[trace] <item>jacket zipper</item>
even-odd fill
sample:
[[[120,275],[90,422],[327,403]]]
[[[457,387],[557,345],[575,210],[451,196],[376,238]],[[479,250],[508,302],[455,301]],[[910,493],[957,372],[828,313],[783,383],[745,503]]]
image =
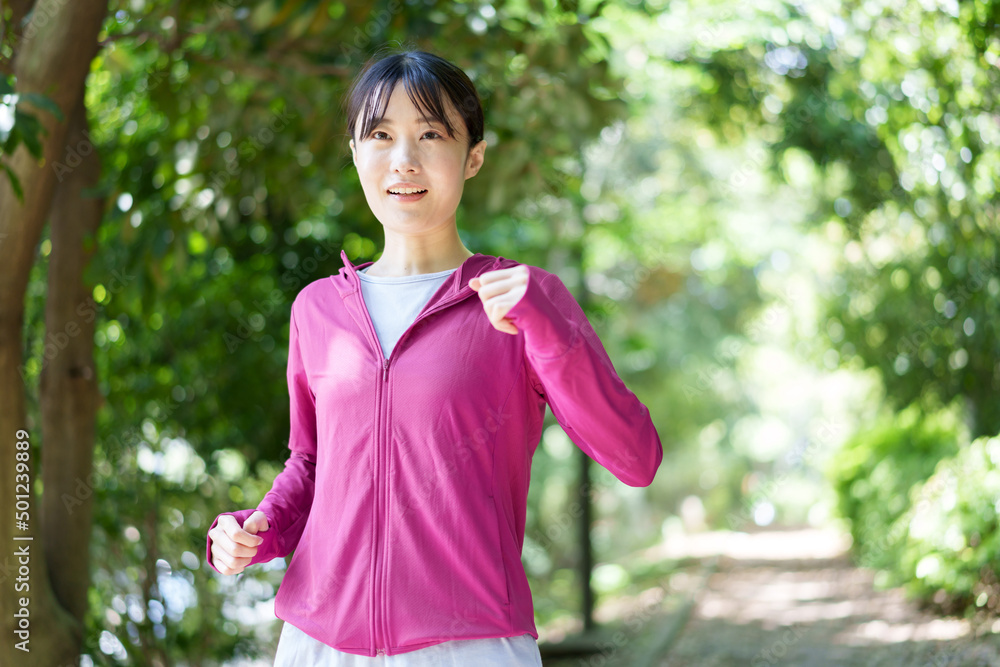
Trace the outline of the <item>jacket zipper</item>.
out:
[[[376,656],[385,655],[386,647],[380,645],[389,638],[380,636],[379,628],[385,617],[384,588],[381,595],[377,595],[380,573],[379,564],[382,557],[381,530],[377,522],[380,515],[379,509],[382,499],[382,487],[387,486],[387,479],[381,486],[378,481],[387,476],[381,472],[382,458],[380,449],[382,429],[388,404],[387,393],[388,376],[390,364],[403,340],[420,320],[468,297],[469,295],[451,297],[425,312],[420,313],[398,339],[388,358],[382,357],[383,352],[375,328],[358,283],[357,293],[368,324],[372,342],[377,355],[382,358],[382,381],[378,388],[379,404],[379,421],[376,432],[376,460],[379,467],[376,471],[375,515],[377,520],[373,531],[376,537],[373,553],[374,568],[375,572],[372,583],[372,603],[375,610],[372,630],[375,646]]]
[[[387,388],[388,360],[383,358],[382,381],[377,391],[379,403],[378,420],[376,427],[376,441],[375,456],[376,460],[375,479],[375,500],[373,534],[375,538],[375,545],[373,549],[373,573],[371,597],[371,603],[373,608],[372,629],[376,655],[384,655],[386,649],[382,645],[385,640],[381,637],[380,626],[385,613],[381,603],[383,596],[379,595],[380,573],[379,564],[382,556],[381,552],[382,528],[379,518],[382,514],[382,488],[385,475],[382,470],[384,458],[381,453],[382,439],[382,426],[386,420],[385,416],[388,402],[386,398]],[[368,318],[376,344],[379,343],[369,314]],[[377,345],[379,356],[381,356],[381,346]]]

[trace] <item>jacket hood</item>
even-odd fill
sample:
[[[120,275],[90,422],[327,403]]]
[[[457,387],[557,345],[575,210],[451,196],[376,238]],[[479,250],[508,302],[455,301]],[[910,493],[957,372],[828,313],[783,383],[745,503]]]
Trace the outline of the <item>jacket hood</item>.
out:
[[[464,291],[471,295],[475,292],[468,286],[468,281],[484,272],[517,265],[515,261],[500,257],[477,253],[466,259],[445,282],[438,293],[443,301],[458,296]],[[358,270],[375,263],[371,261],[355,265],[350,261],[345,251],[341,249],[341,256],[344,266],[340,269],[338,274],[331,277],[341,297],[345,297],[360,288],[360,281],[357,275]]]

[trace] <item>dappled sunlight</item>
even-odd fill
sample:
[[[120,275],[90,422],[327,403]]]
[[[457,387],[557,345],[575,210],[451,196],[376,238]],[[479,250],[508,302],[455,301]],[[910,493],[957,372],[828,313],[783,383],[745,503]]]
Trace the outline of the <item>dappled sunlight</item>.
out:
[[[861,624],[852,629],[837,636],[837,641],[848,644],[865,645],[878,642],[883,643],[915,641],[936,641],[957,639],[970,634],[971,628],[967,620],[959,619],[944,619],[935,618],[922,622],[893,624],[882,620],[875,620]]]
[[[720,618],[739,623],[760,622],[765,629],[773,629],[799,623],[812,623],[818,621],[845,618],[855,615],[860,611],[858,603],[843,601],[835,603],[820,603],[790,610],[785,609],[785,604],[792,601],[770,598],[748,606],[748,601],[741,599],[734,600],[720,598],[704,600],[699,611],[704,618]],[[759,592],[769,596],[772,591],[765,588]]]
[[[667,667],[718,665],[977,665],[1000,664],[1000,642],[995,634],[977,635],[966,619],[944,617],[923,611],[898,588],[879,590],[874,584],[874,571],[854,566],[847,554],[850,538],[830,529],[771,530],[752,534],[721,531],[671,536],[671,557],[689,559],[683,561],[690,570],[692,559],[718,559],[717,570],[708,578],[681,635],[661,665]]]
[[[723,556],[739,560],[758,560],[827,559],[842,556],[850,546],[850,537],[835,529],[807,529],[751,533],[730,531],[713,531],[689,534],[683,533],[669,535],[662,543],[650,551],[660,557],[675,559]]]

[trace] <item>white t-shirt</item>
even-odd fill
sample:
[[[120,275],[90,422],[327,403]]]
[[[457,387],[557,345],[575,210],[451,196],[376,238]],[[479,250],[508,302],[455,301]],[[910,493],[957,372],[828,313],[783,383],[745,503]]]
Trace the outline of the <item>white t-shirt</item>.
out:
[[[339,651],[313,638],[292,624],[285,621],[281,632],[273,667],[496,667],[542,667],[540,653],[535,639],[529,634],[512,637],[452,640],[398,655],[369,657]]]
[[[434,667],[474,665],[478,667],[542,667],[537,641],[529,634],[513,637],[490,638],[450,641],[394,656],[366,657],[340,651],[315,639],[290,623],[284,622],[275,656],[274,667],[359,667],[373,665],[392,667]],[[384,356],[388,358],[399,339],[440,286],[455,269],[432,273],[398,277],[367,276],[367,267],[358,272],[364,302],[373,322]]]
[[[369,276],[366,267],[358,272],[363,298],[376,330],[385,358],[389,357],[392,350],[404,332],[414,321],[427,302],[455,269],[432,273],[397,277]]]

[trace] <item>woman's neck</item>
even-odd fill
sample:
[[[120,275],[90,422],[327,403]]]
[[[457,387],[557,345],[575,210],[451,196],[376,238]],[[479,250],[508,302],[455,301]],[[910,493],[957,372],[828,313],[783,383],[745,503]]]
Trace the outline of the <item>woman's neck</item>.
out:
[[[436,243],[393,242],[388,238],[382,254],[366,271],[368,275],[388,277],[396,277],[440,272],[458,267],[474,254],[463,245],[456,232],[453,241],[446,243],[434,242]]]

